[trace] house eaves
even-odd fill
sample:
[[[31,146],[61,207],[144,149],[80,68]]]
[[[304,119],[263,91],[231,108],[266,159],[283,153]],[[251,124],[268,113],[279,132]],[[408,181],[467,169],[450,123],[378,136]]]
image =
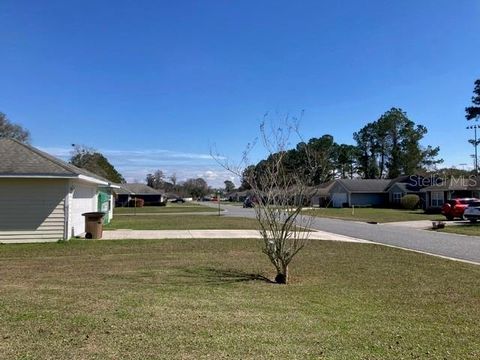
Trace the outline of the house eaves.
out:
[[[0,138],[0,178],[28,178],[61,179],[76,179],[80,181],[106,186],[111,184],[108,180],[101,177],[86,170],[77,167],[29,145],[20,142],[14,139],[4,138]]]

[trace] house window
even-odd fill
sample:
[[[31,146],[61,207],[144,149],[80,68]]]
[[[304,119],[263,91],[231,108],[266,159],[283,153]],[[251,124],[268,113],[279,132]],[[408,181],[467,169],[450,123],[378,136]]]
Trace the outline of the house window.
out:
[[[432,192],[431,195],[431,206],[434,207],[440,207],[443,205],[444,201],[444,193],[442,192],[438,192],[438,191],[436,192]]]
[[[394,192],[392,197],[393,203],[400,203],[401,201],[401,199],[403,195],[403,193],[399,192]]]

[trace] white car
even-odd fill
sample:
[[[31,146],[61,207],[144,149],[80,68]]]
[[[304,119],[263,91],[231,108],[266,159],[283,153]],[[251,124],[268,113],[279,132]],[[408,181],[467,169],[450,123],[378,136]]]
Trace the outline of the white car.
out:
[[[463,216],[466,220],[468,220],[473,223],[478,221],[479,219],[480,221],[480,201],[476,201],[469,204],[469,205],[465,210]]]

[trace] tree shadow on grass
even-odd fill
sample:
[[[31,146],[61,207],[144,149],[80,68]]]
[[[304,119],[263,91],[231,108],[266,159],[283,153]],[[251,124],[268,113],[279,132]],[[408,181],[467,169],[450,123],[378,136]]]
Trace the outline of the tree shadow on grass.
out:
[[[197,269],[186,269],[185,272],[187,277],[211,284],[217,285],[238,283],[254,281],[261,281],[272,284],[276,284],[266,277],[260,274],[249,273],[238,270],[229,270],[210,268],[199,268]]]

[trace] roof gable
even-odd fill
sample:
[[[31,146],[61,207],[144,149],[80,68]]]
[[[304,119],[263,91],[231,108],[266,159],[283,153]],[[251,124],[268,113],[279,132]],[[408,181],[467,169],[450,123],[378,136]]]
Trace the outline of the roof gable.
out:
[[[4,138],[0,138],[0,176],[8,176],[37,177],[41,176],[58,177],[75,177],[84,176],[108,183],[108,180],[101,177],[88,171],[67,163],[27,144],[22,143],[14,139]]]
[[[438,178],[434,177],[435,176],[426,177],[419,175],[403,175],[393,179],[392,179],[386,189],[386,191],[390,191],[391,188],[396,185],[401,188],[408,192],[418,192],[422,189],[426,187],[430,186],[435,183],[438,182]]]
[[[389,186],[387,191],[391,193],[400,192],[406,192],[408,191],[406,187],[407,184],[405,183],[394,183],[393,185]]]

